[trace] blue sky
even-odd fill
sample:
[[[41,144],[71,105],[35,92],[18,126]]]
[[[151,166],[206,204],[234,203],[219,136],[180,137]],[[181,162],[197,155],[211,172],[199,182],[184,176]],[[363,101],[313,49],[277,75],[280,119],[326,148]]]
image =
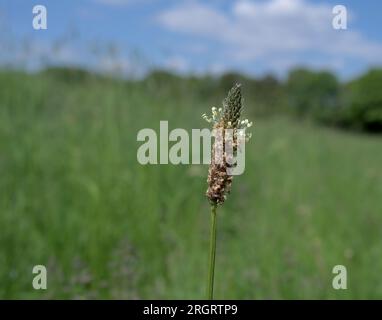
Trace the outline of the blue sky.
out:
[[[133,75],[138,75],[150,68],[166,68],[177,72],[199,74],[210,73],[219,74],[233,69],[251,75],[262,75],[270,72],[283,77],[291,68],[301,65],[316,69],[331,69],[344,79],[360,74],[370,67],[382,65],[382,2],[377,0],[360,1],[304,0],[212,0],[208,1],[196,0],[177,1],[173,0],[34,0],[0,0],[0,63],[18,65],[33,69],[45,64],[76,65],[108,72],[117,71]],[[332,28],[332,7],[338,4],[346,5],[348,13],[348,30],[336,30]],[[48,30],[34,30],[32,26],[32,7],[37,4],[45,5],[48,12]]]

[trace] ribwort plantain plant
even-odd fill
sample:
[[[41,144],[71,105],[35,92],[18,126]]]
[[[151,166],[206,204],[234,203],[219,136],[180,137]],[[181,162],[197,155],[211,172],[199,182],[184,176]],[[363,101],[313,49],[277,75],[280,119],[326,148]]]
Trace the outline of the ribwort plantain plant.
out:
[[[209,266],[207,290],[207,298],[213,300],[214,278],[216,247],[216,231],[217,207],[223,204],[231,189],[233,177],[232,173],[229,169],[234,165],[233,160],[242,141],[247,141],[251,138],[251,133],[246,133],[243,129],[251,127],[252,123],[248,119],[242,120],[240,119],[243,106],[243,102],[240,84],[235,84],[228,93],[227,97],[223,101],[223,107],[218,109],[213,106],[211,118],[204,114],[202,116],[207,122],[211,123],[215,138],[212,148],[211,159],[207,180],[208,186],[206,194],[211,207],[211,222],[210,239]],[[228,133],[232,133],[230,138],[232,146],[228,148]]]

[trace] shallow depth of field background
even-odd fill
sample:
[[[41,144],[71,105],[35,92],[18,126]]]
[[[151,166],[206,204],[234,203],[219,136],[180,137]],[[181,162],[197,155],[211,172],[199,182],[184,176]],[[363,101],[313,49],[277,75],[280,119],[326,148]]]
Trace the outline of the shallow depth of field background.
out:
[[[242,82],[245,102],[244,117],[254,121],[253,136],[246,148],[246,172],[234,180],[232,193],[218,212],[218,230],[215,289],[217,299],[307,299],[382,298],[382,292],[382,140],[380,135],[382,124],[382,70],[375,68],[351,80],[339,81],[334,73],[297,69],[282,81],[270,76],[256,79],[233,73],[220,76],[177,76],[170,72],[156,71],[139,80],[128,80],[120,76],[102,75],[67,66],[51,67],[28,73],[20,68],[2,66],[0,74],[0,298],[33,299],[57,298],[70,299],[98,298],[113,299],[200,299],[205,297],[209,233],[209,207],[205,194],[208,165],[140,165],[135,157],[140,143],[136,141],[137,132],[143,128],[153,128],[159,133],[159,120],[169,120],[169,129],[208,127],[200,115],[220,104],[230,86],[237,81]],[[38,264],[46,265],[48,272],[48,290],[38,291],[32,289],[32,267]],[[339,264],[346,265],[348,273],[348,290],[332,289],[332,268]]]

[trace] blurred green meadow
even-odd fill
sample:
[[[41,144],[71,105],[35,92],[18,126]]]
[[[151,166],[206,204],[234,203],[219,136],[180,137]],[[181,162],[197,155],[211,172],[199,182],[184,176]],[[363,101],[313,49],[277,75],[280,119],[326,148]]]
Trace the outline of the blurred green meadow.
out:
[[[128,81],[82,74],[69,75],[44,72],[33,74],[2,70],[0,77],[0,298],[33,299],[59,298],[68,299],[104,298],[135,299],[204,299],[205,295],[208,261],[209,223],[209,205],[204,195],[208,167],[204,165],[140,165],[135,157],[140,143],[136,141],[137,132],[143,128],[152,128],[159,132],[159,120],[168,120],[170,129],[208,127],[200,115],[220,104],[225,95],[222,90],[211,96],[195,90],[191,83],[176,88],[170,82]],[[346,131],[322,126],[306,118],[293,117],[284,112],[261,117],[251,98],[252,89],[244,84],[245,109],[244,116],[254,121],[253,136],[246,148],[246,170],[242,176],[235,177],[231,194],[218,213],[218,243],[216,263],[215,295],[216,299],[309,299],[382,298],[382,141],[381,136]],[[46,265],[48,272],[48,289],[39,291],[32,289],[33,265]],[[346,265],[348,276],[347,290],[333,290],[333,266]],[[206,92],[216,90],[205,85]]]

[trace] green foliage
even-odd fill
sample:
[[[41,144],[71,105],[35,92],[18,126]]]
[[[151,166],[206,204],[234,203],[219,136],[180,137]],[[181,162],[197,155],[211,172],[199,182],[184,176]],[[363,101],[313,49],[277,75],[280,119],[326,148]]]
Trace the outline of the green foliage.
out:
[[[332,110],[338,106],[338,101],[339,84],[335,76],[329,72],[324,71],[320,72],[315,72],[304,69],[297,69],[290,72],[287,80],[286,87],[290,108],[294,108],[299,115],[313,114],[320,118],[320,114],[326,110]]]
[[[339,121],[342,125],[366,131],[382,132],[382,69],[369,70],[370,71],[359,78],[352,81],[346,85],[343,94],[343,102],[344,104],[340,114]]]
[[[58,79],[63,82],[68,83],[74,83],[72,82],[80,83],[89,80],[93,77],[96,76],[91,73],[91,72],[81,69],[77,68],[57,67],[49,67],[43,71],[43,74],[54,79]]]

